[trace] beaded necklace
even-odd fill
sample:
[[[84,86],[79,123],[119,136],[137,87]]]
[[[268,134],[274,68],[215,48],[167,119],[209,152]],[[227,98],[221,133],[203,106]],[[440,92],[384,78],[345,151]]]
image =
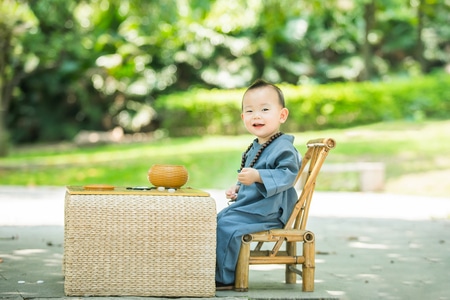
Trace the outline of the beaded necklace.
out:
[[[256,154],[254,158],[248,167],[251,168],[255,165],[256,162],[259,158],[264,149],[272,143],[272,142],[283,134],[282,132],[278,132],[270,137],[268,141],[263,144]],[[243,153],[241,162],[241,166],[239,170],[237,171],[239,172],[244,168],[246,160],[246,156],[248,152],[249,152],[253,145],[253,141],[248,147],[246,151]]]

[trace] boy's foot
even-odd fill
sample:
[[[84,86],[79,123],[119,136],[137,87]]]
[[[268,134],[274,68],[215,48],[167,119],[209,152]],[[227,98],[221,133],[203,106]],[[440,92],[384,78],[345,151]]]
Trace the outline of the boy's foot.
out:
[[[234,284],[224,284],[220,282],[216,282],[216,291],[233,290],[234,288]]]

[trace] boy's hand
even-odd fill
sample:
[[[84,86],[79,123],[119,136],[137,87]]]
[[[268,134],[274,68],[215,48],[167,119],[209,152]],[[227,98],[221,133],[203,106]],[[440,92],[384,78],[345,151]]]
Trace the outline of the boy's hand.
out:
[[[237,196],[237,193],[239,189],[239,187],[240,186],[236,185],[231,187],[226,191],[226,198],[232,200],[232,201],[236,200]]]
[[[238,181],[243,184],[245,185],[249,185],[253,183],[257,182],[261,183],[262,181],[259,173],[257,169],[251,168],[243,168],[238,175]]]

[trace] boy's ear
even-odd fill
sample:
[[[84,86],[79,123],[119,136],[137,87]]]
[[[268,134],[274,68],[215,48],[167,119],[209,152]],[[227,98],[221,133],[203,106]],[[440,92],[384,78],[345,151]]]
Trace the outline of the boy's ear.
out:
[[[289,110],[286,108],[282,108],[281,112],[280,113],[280,123],[285,123],[285,122],[287,119],[289,114]]]

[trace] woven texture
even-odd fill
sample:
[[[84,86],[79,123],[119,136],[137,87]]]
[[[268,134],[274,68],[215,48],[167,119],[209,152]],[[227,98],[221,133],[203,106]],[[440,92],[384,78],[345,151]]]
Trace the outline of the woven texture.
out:
[[[71,195],[66,192],[65,205],[65,234],[64,255],[65,293],[69,296],[126,296],[213,297],[215,293],[215,282],[216,212],[214,199],[207,197],[122,195]]]

